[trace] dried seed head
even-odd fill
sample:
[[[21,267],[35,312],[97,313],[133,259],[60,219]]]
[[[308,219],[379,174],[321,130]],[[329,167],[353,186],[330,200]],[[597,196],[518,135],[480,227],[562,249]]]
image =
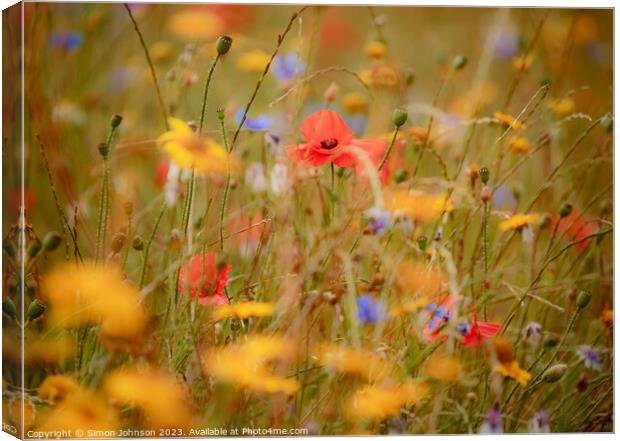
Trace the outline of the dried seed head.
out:
[[[568,368],[566,364],[560,363],[561,364],[556,364],[550,367],[541,377],[541,381],[549,383],[553,383],[559,381],[565,374]]]

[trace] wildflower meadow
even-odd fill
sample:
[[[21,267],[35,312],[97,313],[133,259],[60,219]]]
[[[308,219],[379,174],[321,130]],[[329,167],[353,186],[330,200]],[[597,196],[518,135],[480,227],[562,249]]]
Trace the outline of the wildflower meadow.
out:
[[[613,432],[613,18],[611,9],[506,8],[28,2],[3,10],[3,106],[2,409],[3,431],[20,438],[78,438],[521,433]]]

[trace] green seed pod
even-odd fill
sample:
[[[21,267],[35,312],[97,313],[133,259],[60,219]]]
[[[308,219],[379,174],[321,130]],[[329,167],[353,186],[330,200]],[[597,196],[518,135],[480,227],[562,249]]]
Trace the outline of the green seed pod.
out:
[[[490,176],[490,172],[488,168],[486,167],[481,167],[478,172],[482,182],[486,185],[489,180]]]
[[[230,50],[232,43],[232,38],[228,36],[220,36],[217,40],[216,45],[216,49],[218,54],[220,55],[224,55]]]
[[[606,115],[601,121],[601,125],[607,132],[611,132],[613,129],[614,123],[614,119],[613,115]]]
[[[565,364],[559,363],[561,364],[556,364],[550,367],[541,377],[541,381],[548,383],[554,383],[560,380],[565,374],[567,372],[568,366]]]
[[[559,211],[561,218],[564,218],[570,215],[573,209],[573,205],[568,202],[566,202],[562,204]]]
[[[3,300],[2,305],[2,311],[8,316],[12,318],[16,318],[17,310],[16,312],[16,307],[13,301],[8,297]]]
[[[407,111],[403,108],[396,108],[393,113],[393,122],[396,127],[400,127],[404,125],[407,121],[408,117],[408,115]]]
[[[27,254],[29,258],[33,258],[38,255],[42,248],[41,242],[37,239],[36,239],[30,243],[27,249]]]
[[[143,250],[144,246],[144,243],[141,237],[139,236],[135,236],[132,241],[132,245],[133,249],[139,251]]]
[[[223,108],[219,107],[216,112],[219,121],[224,121],[225,116],[225,112]]]
[[[425,250],[428,244],[428,239],[427,237],[423,235],[418,237],[417,240],[418,245],[422,251],[426,251]]]
[[[407,171],[403,169],[398,169],[394,174],[393,178],[396,183],[400,183],[404,182],[407,178],[408,177],[408,173]]]
[[[98,150],[100,154],[103,158],[106,158],[109,152],[109,145],[106,143],[105,142],[101,142],[98,146]]]
[[[123,117],[117,114],[115,114],[112,118],[110,122],[112,129],[116,129],[121,123],[123,119]]]
[[[46,251],[52,251],[56,249],[60,245],[62,241],[62,236],[57,232],[53,231],[47,233],[43,240],[43,246]]]
[[[122,233],[123,232],[117,232],[112,239],[111,246],[111,250],[115,253],[119,253],[122,249],[125,243],[126,239],[126,234]]]
[[[578,295],[576,300],[576,304],[579,309],[581,309],[585,308],[588,304],[592,296],[592,294],[586,291],[581,291]]]
[[[14,257],[16,254],[16,249],[15,244],[9,239],[7,238],[3,240],[3,248],[6,254],[10,257]]]
[[[29,306],[27,311],[27,315],[30,320],[34,320],[38,318],[43,314],[46,309],[46,307],[44,304],[40,303],[38,299],[35,299]]]
[[[466,65],[468,60],[465,56],[461,55],[456,55],[458,56],[455,56],[452,63],[455,70],[459,70],[463,69]]]

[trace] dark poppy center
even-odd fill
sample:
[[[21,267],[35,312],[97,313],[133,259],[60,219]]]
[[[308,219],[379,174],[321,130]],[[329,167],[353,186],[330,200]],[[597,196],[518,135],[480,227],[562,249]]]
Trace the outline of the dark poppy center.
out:
[[[320,144],[323,149],[332,149],[338,146],[338,140],[334,138],[330,138],[323,140]]]

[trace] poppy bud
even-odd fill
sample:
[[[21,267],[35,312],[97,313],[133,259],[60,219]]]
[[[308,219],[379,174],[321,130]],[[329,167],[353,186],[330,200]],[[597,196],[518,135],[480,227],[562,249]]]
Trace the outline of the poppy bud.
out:
[[[324,101],[328,103],[334,101],[339,93],[340,87],[337,83],[333,82],[327,87],[327,88],[324,93]]]
[[[566,202],[561,205],[559,212],[561,218],[564,218],[570,215],[573,209],[573,205],[568,202]]]
[[[109,146],[107,143],[103,142],[98,145],[98,150],[100,154],[103,158],[106,158],[109,152]]]
[[[458,55],[454,57],[453,62],[453,68],[456,70],[460,70],[466,66],[467,62],[468,61],[466,57],[462,55]]]
[[[603,127],[607,132],[611,132],[613,129],[614,121],[614,117],[611,115],[607,115],[602,119],[601,123]]]
[[[485,184],[489,181],[490,176],[490,172],[488,168],[487,167],[483,167],[478,170],[478,173],[480,177],[482,182]]]
[[[583,392],[587,389],[588,385],[588,377],[586,373],[584,373],[586,372],[582,373],[578,380],[576,384],[576,387],[579,392]]]
[[[112,129],[116,129],[121,123],[123,119],[123,117],[117,114],[115,114],[112,118],[110,122]]]
[[[396,108],[393,113],[393,122],[396,127],[400,127],[404,125],[407,121],[408,117],[407,111],[403,108]]]
[[[548,383],[553,383],[559,381],[565,374],[568,368],[566,364],[559,363],[561,364],[556,364],[550,367],[541,377],[541,381]]]
[[[60,244],[62,242],[62,238],[59,233],[53,231],[48,233],[47,233],[43,240],[43,246],[46,251],[52,251],[56,249]]]
[[[35,299],[29,306],[27,312],[28,317],[30,320],[34,320],[40,317],[44,312],[46,308],[45,304],[40,303],[38,299]]]
[[[15,318],[17,313],[15,305],[13,301],[8,297],[3,300],[2,305],[2,311],[8,316],[12,318]]]
[[[111,246],[111,250],[115,253],[116,253],[120,252],[124,245],[126,240],[126,235],[121,232],[117,232],[112,239]]]
[[[141,237],[139,236],[135,236],[132,241],[132,246],[134,250],[141,251],[144,247],[144,243]]]
[[[400,183],[404,182],[407,178],[408,177],[408,173],[407,171],[403,169],[399,169],[394,173],[393,178],[396,183]]]
[[[232,43],[232,38],[228,36],[220,36],[217,40],[216,45],[216,49],[218,54],[220,55],[224,55],[230,50]]]
[[[419,236],[417,239],[418,246],[419,246],[422,251],[425,251],[426,248],[428,243],[428,240],[426,236]]]
[[[216,110],[217,116],[219,121],[224,121],[225,116],[225,112],[223,108],[221,107],[220,107]]]
[[[29,258],[33,258],[37,255],[38,255],[41,250],[42,246],[40,241],[36,238],[34,241],[30,243],[27,250],[27,254]]]
[[[486,203],[491,200],[491,192],[488,186],[485,185],[482,189],[480,194],[480,198],[482,202]]]
[[[581,291],[578,295],[576,300],[576,304],[579,309],[581,309],[585,308],[588,304],[592,296],[589,292],[585,291]]]
[[[6,254],[10,257],[14,257],[16,253],[16,249],[14,243],[10,240],[8,238],[3,240],[3,248]]]

